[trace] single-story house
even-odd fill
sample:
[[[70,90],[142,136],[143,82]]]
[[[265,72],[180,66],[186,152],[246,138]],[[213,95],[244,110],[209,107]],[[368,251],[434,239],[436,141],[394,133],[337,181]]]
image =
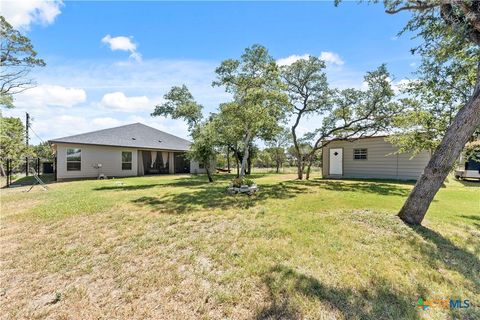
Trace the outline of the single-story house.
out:
[[[426,151],[422,152],[414,157],[410,154],[402,153],[395,153],[398,149],[389,142],[385,140],[386,136],[376,136],[355,139],[341,140],[332,140],[322,148],[322,170],[324,178],[358,178],[381,179],[415,180],[419,178],[431,157],[430,152]]]
[[[140,123],[136,123],[127,125],[49,140],[56,155],[56,180],[83,178],[96,178],[102,175],[109,177],[141,176],[149,174],[202,173],[206,171],[199,164],[186,158],[186,153],[189,149],[191,142]]]

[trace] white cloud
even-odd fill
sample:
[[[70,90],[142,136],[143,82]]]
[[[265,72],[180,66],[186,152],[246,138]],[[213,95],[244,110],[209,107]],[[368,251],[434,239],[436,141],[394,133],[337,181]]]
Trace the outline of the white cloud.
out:
[[[110,49],[113,51],[126,51],[130,52],[130,58],[138,62],[142,61],[142,56],[137,50],[137,45],[133,42],[132,37],[121,36],[113,37],[108,34],[102,38],[101,42],[109,45]]]
[[[342,65],[345,63],[344,62],[338,54],[333,52],[325,51],[320,54],[319,58],[329,64],[334,65]],[[305,60],[309,58],[310,54],[296,55],[295,54],[289,56],[285,58],[282,58],[277,60],[277,64],[280,66],[286,66],[290,65],[299,60]]]
[[[53,23],[56,17],[61,13],[60,8],[63,4],[63,1],[59,0],[2,0],[1,7],[1,13],[5,18],[14,28],[28,30],[31,24],[38,24],[47,25]]]
[[[308,59],[310,55],[309,54],[306,54],[302,55],[291,55],[285,58],[282,58],[277,60],[277,64],[280,66],[286,66],[290,65],[299,60],[304,60]]]
[[[16,106],[21,107],[29,107],[40,108],[50,106],[70,107],[86,101],[87,97],[85,90],[77,88],[70,88],[57,85],[41,85],[27,90],[21,93],[16,97],[15,102]]]
[[[148,97],[144,96],[134,96],[130,97],[126,96],[123,92],[117,91],[119,92],[108,93],[104,95],[101,101],[101,105],[105,107],[124,112],[137,112],[141,110],[149,109],[153,110],[153,106],[150,101]]]
[[[197,101],[205,107],[204,114],[214,111],[220,103],[226,101],[231,98],[230,94],[224,92],[224,88],[212,87],[211,82],[216,76],[214,71],[220,62],[213,61],[149,59],[139,63],[130,63],[122,65],[115,63],[107,63],[101,60],[67,60],[60,64],[50,64],[45,68],[33,70],[32,76],[40,84],[51,84],[60,85],[65,88],[80,88],[87,91],[87,99],[71,108],[65,107],[55,107],[50,104],[42,103],[46,107],[38,108],[33,108],[37,103],[35,99],[17,96],[21,101],[21,105],[17,103],[16,108],[2,111],[4,116],[12,116],[24,119],[27,110],[33,119],[33,129],[44,140],[137,122],[141,122],[156,128],[184,138],[188,139],[188,128],[182,120],[174,120],[163,117],[151,117],[150,113],[154,111],[154,106],[162,101],[162,97],[171,87],[186,84]],[[32,136],[31,144],[40,142],[36,136]],[[129,106],[125,101],[135,103]],[[106,104],[101,103],[104,96]]]
[[[124,36],[112,37],[109,34],[100,40],[104,43],[108,44],[111,50],[113,51],[117,50],[134,52],[136,49],[136,44],[132,42],[132,39]]]
[[[344,62],[338,54],[333,52],[325,51],[326,52],[321,52],[320,59],[326,62],[327,63],[329,63],[337,65],[343,65],[344,63]]]
[[[119,126],[125,124],[124,121],[119,120],[111,117],[102,117],[98,118],[94,118],[92,121],[92,122],[96,127],[101,128],[106,128]]]
[[[391,84],[392,88],[396,94],[400,93],[402,90],[407,88],[410,83],[415,80],[407,79],[402,79],[398,81],[391,81]]]
[[[82,116],[62,115],[50,115],[49,119],[42,122],[42,119],[37,117],[34,120],[32,126],[36,133],[40,135],[45,140],[57,138],[65,136],[87,132],[92,128],[92,123],[86,118]],[[32,144],[38,143],[40,141],[32,141]],[[96,128],[91,130],[97,130]]]

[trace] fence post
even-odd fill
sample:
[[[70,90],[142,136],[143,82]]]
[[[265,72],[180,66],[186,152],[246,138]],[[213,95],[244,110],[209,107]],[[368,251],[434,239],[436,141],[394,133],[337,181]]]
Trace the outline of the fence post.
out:
[[[54,161],[54,178],[56,182],[57,180],[57,156],[55,156]]]
[[[37,160],[37,170],[36,170],[38,175],[40,175],[40,159],[38,156],[36,160]]]
[[[25,158],[26,162],[25,168],[26,174],[27,177],[29,174],[29,161],[28,157]]]
[[[7,158],[6,161],[6,187],[9,187],[10,185],[9,178],[10,180],[10,159]]]

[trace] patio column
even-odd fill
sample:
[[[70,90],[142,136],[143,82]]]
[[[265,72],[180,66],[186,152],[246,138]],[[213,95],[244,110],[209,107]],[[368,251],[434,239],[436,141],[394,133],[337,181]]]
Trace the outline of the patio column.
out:
[[[175,173],[174,164],[174,154],[173,152],[169,152],[169,162],[168,160],[169,166],[169,172],[170,174],[174,174]]]

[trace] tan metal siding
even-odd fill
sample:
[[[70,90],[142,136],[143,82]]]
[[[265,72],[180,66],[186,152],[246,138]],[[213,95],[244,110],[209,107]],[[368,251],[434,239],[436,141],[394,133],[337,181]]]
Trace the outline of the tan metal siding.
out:
[[[339,177],[329,175],[329,161],[328,157],[330,148],[343,148],[343,178],[366,178],[397,179],[406,180],[417,179],[423,171],[430,158],[429,152],[423,152],[410,160],[411,154],[394,154],[397,149],[391,144],[385,141],[383,137],[370,138],[360,139],[353,141],[334,141],[330,143],[324,148],[323,159],[323,168],[325,177]],[[354,160],[353,155],[353,149],[367,148],[367,160]]]

